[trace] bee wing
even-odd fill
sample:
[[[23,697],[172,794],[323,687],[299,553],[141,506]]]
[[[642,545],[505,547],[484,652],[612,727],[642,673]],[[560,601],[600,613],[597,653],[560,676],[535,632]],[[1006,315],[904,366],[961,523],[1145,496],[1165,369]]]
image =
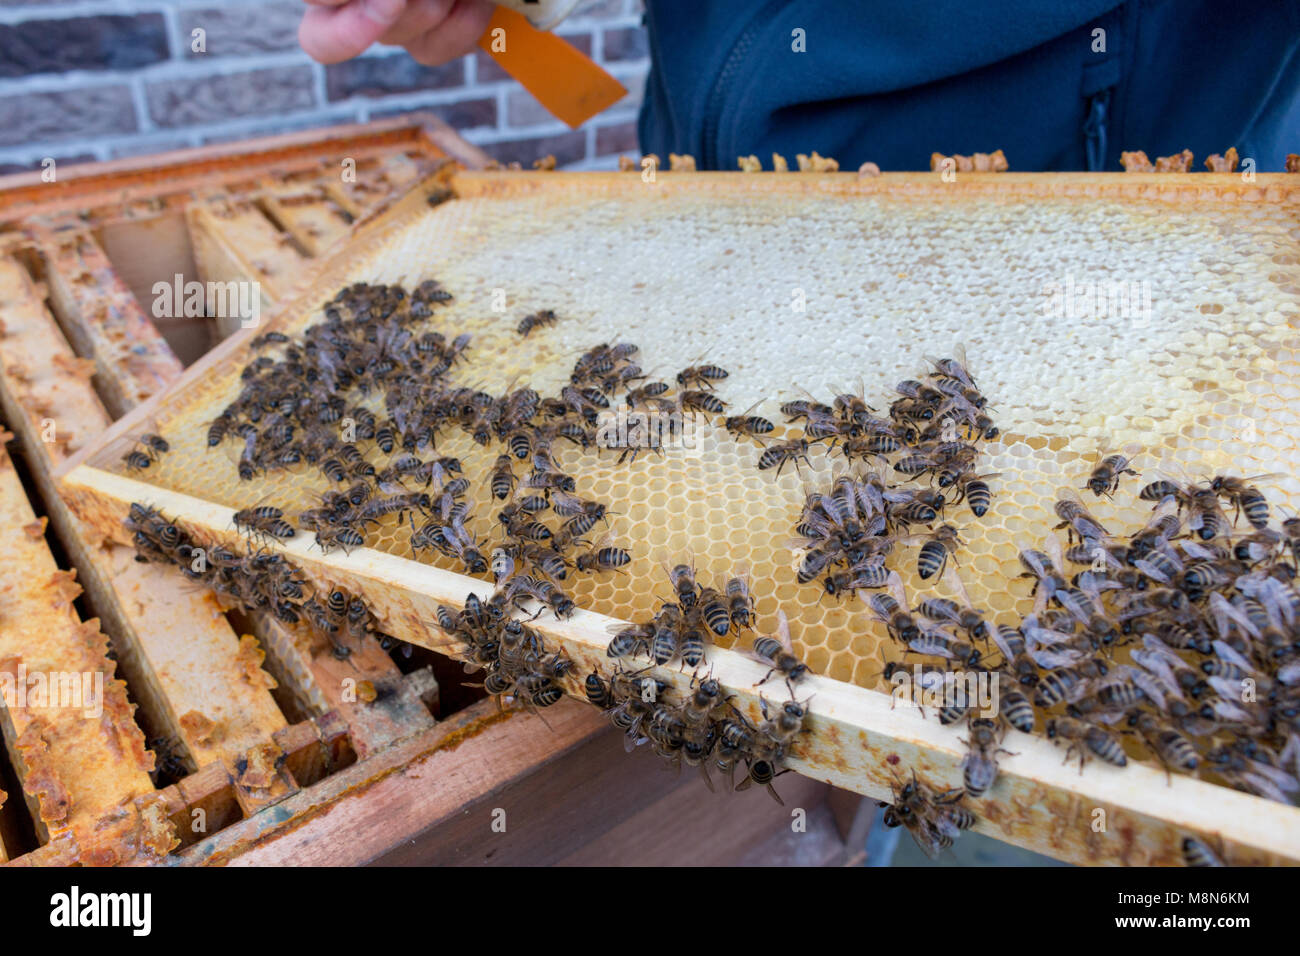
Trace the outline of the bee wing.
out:
[[[766,400],[764,398],[760,398],[746,409],[732,417],[743,418],[749,416]]]
[[[950,585],[962,604],[969,609],[974,608],[964,584],[952,563],[946,563],[943,574],[943,579]]]
[[[1169,584],[1172,579],[1158,567],[1146,559],[1138,559],[1133,562],[1135,568],[1141,571],[1149,577],[1163,584]]]
[[[932,824],[923,818],[918,819],[914,827],[909,828],[917,845],[926,855],[930,860],[937,860],[941,854],[942,848],[938,840],[938,835]]]
[[[1165,709],[1166,694],[1163,685],[1154,677],[1145,671],[1131,665],[1121,665],[1117,670],[1117,674],[1134,684],[1146,694],[1161,710]]]
[[[1244,657],[1229,644],[1221,640],[1214,640],[1212,644],[1216,654],[1221,660],[1239,667],[1245,672],[1251,674],[1258,673],[1253,664]],[[1236,692],[1240,691],[1239,686]]]
[[[1032,648],[1027,651],[1036,663],[1044,669],[1053,669],[1070,666],[1077,663],[1086,656],[1085,652],[1071,649],[1055,650]]]
[[[781,643],[786,652],[793,655],[794,651],[789,628],[788,618],[783,610],[778,609],[777,616],[777,631],[776,636]]]
[[[1248,615],[1233,605],[1219,592],[1213,592],[1210,596],[1210,610],[1221,637],[1226,638],[1231,630],[1230,623],[1234,624],[1257,640],[1262,636]]]
[[[895,570],[890,572],[888,577],[887,586],[892,597],[898,604],[900,608],[905,609],[908,607],[906,592],[901,578],[897,571]]]
[[[1184,554],[1189,557],[1195,560],[1212,561],[1216,559],[1215,553],[1210,549],[1192,540],[1182,540],[1178,542]]]
[[[1056,534],[1052,533],[1046,536],[1044,543],[1044,550],[1051,560],[1054,566],[1053,570],[1058,574],[1062,574],[1066,564],[1060,542]]]

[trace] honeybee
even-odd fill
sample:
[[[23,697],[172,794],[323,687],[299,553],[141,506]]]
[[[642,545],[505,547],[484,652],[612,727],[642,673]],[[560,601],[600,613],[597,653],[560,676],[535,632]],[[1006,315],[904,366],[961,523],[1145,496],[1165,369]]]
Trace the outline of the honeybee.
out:
[[[957,492],[954,502],[959,503],[964,500],[973,514],[977,517],[984,517],[992,503],[992,494],[987,484],[989,480],[1001,477],[1000,472],[981,475],[964,475],[954,482]]]
[[[1249,524],[1257,530],[1266,529],[1269,519],[1269,506],[1266,498],[1251,482],[1273,480],[1284,477],[1278,473],[1257,475],[1245,478],[1221,474],[1214,477],[1209,486],[1217,495],[1225,498],[1233,504],[1236,509],[1235,521],[1244,513]]]
[[[727,431],[737,436],[746,436],[755,438],[772,432],[775,426],[771,421],[763,417],[750,414],[762,403],[761,398],[739,415],[728,417],[724,420],[724,426]]]
[[[905,544],[922,544],[917,559],[917,574],[924,580],[943,572],[950,556],[962,542],[955,527],[949,524],[943,524],[927,536],[904,539]]]
[[[235,526],[252,534],[283,539],[294,537],[297,531],[284,518],[283,511],[275,507],[262,505],[240,510],[234,513],[232,520]]]
[[[704,622],[713,633],[719,636],[724,636],[730,631],[731,621],[728,601],[720,592],[710,587],[704,587],[699,590],[696,605]]]
[[[907,645],[920,636],[920,632],[914,619],[907,609],[907,600],[901,579],[896,572],[891,572],[888,584],[889,592],[873,594],[868,602],[878,620],[884,623],[891,637]]]
[[[779,805],[784,806],[784,802],[777,793],[772,783],[776,777],[788,772],[787,770],[776,771],[772,762],[765,759],[753,760],[749,765],[749,774],[742,782],[735,787],[735,791],[743,791],[753,784],[765,787],[771,796]]]
[[[655,635],[656,628],[654,624],[634,624],[626,626],[618,625],[607,646],[607,656],[612,657],[622,657],[645,652],[649,649],[651,642]]]
[[[783,752],[799,733],[803,732],[806,713],[806,702],[801,703],[794,700],[786,701],[775,715],[769,713],[768,702],[760,695],[760,708],[764,719],[758,728],[759,732],[771,740]]]
[[[1083,487],[1099,498],[1103,496],[1111,497],[1118,488],[1122,476],[1127,475],[1137,477],[1141,474],[1130,467],[1131,461],[1142,450],[1136,445],[1125,446],[1122,454],[1114,454],[1104,457],[1092,471],[1088,479]]]
[[[685,389],[695,387],[714,389],[714,382],[727,378],[729,374],[726,370],[716,365],[706,364],[690,366],[678,373],[676,379],[679,386]]]
[[[1069,741],[1066,754],[1066,762],[1077,751],[1080,758],[1080,773],[1082,771],[1088,752],[1114,766],[1123,767],[1127,765],[1127,758],[1120,743],[1111,735],[1101,728],[1070,717],[1058,717],[1048,720],[1046,727],[1047,738],[1054,741],[1059,738]]]
[[[707,412],[713,414],[721,414],[728,405],[711,392],[698,390],[685,390],[680,393],[678,399],[680,407],[685,411],[698,412]]]
[[[533,330],[554,325],[558,320],[556,313],[548,308],[526,315],[518,324],[517,331],[520,336],[526,338]]]
[[[679,605],[684,609],[689,609],[695,605],[697,598],[697,587],[693,564],[679,563],[667,569],[670,584],[676,593]]]
[[[1194,771],[1199,764],[1199,756],[1192,742],[1173,728],[1163,724],[1153,714],[1142,712],[1136,712],[1130,716],[1129,724],[1136,729],[1142,740],[1166,769],[1167,773],[1171,766],[1187,772]]]
[[[651,382],[633,389],[629,389],[625,396],[625,402],[628,407],[634,409],[640,406],[651,407],[652,403],[671,388],[668,384],[661,382]]]
[[[728,610],[731,622],[738,630],[750,627],[754,616],[754,603],[749,588],[746,574],[743,569],[736,574],[729,578],[726,584],[726,595],[728,603]]]
[[[760,636],[754,639],[752,656],[757,660],[770,665],[770,669],[755,686],[760,686],[768,681],[774,674],[781,674],[793,698],[794,694],[793,685],[803,678],[810,669],[794,653],[789,628],[788,619],[783,611],[778,611],[778,621],[776,636]]]
[[[968,751],[962,763],[964,785],[967,793],[973,797],[980,797],[991,787],[998,773],[996,755],[1000,753],[1012,754],[999,746],[1005,729],[994,719],[972,717],[968,723],[969,739],[965,741]]]
[[[666,664],[677,654],[681,640],[680,629],[685,617],[676,605],[666,605],[656,614],[653,625],[654,630],[650,643],[650,654],[657,665]]]
[[[974,668],[979,664],[981,657],[980,651],[967,641],[960,640],[953,635],[935,626],[926,626],[918,624],[918,635],[908,642],[909,649],[915,653],[946,658],[958,661],[967,667]]]
[[[1092,542],[1099,541],[1109,536],[1107,530],[1092,515],[1074,490],[1066,488],[1062,491],[1054,506],[1054,511],[1062,520],[1055,528],[1068,528],[1068,537],[1072,543],[1076,536],[1082,541]]]
[[[766,470],[776,466],[778,477],[787,462],[793,462],[798,472],[800,461],[812,465],[808,457],[809,444],[806,439],[800,438],[777,443],[767,446],[760,456],[757,463],[760,470]]]
[[[498,499],[503,500],[509,497],[514,488],[517,478],[513,470],[511,459],[508,455],[499,455],[496,461],[491,474],[490,485],[493,496]]]
[[[577,555],[575,559],[575,567],[580,572],[588,572],[619,571],[632,560],[627,550],[609,545],[612,535],[607,535],[604,539],[588,550]]]
[[[874,558],[866,563],[853,566],[847,570],[834,572],[824,579],[825,592],[833,597],[846,593],[851,595],[861,589],[874,589],[887,587],[890,573],[882,558]]]

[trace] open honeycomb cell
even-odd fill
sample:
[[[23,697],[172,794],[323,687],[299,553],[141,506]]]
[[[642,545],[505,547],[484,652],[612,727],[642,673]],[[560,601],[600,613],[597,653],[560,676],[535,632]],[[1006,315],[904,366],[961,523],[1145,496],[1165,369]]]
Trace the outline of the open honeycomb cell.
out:
[[[1188,475],[1282,473],[1263,485],[1273,503],[1295,508],[1300,494],[1296,398],[1300,398],[1300,190],[1248,198],[1233,189],[1187,188],[1174,200],[1151,186],[1059,195],[1045,179],[1010,177],[1006,188],[956,192],[931,184],[894,189],[841,178],[669,176],[656,185],[615,176],[464,176],[459,199],[396,219],[338,260],[311,294],[276,321],[282,331],[298,331],[319,318],[319,307],[347,282],[415,284],[436,277],[456,299],[429,319],[431,329],[474,334],[469,359],[452,377],[497,393],[526,382],[544,395],[558,394],[579,354],[599,343],[634,342],[653,381],[704,359],[731,371],[716,389],[734,415],[750,408],[780,424],[779,403],[810,393],[823,400],[849,388],[883,408],[895,383],[928,371],[927,356],[949,355],[960,342],[1002,434],[982,446],[977,471],[992,474],[993,506],[981,520],[960,504],[946,515],[961,531],[958,571],[974,603],[1001,620],[1030,611],[1029,582],[1019,579],[1018,546],[1049,533],[1056,490],[1081,485],[1100,455],[1137,443],[1139,470],[1180,469]],[[633,554],[627,574],[571,575],[566,587],[579,606],[625,620],[646,619],[670,593],[661,564],[690,555],[702,581],[719,587],[738,568],[748,569],[762,631],[772,632],[778,608],[788,615],[797,650],[819,674],[878,688],[883,663],[901,655],[861,598],[830,598],[819,583],[798,584],[794,526],[806,492],[829,484],[845,459],[817,446],[809,468],[758,472],[759,446],[700,416],[686,446],[617,464],[617,454],[556,443],[558,465],[577,478],[577,494],[606,502],[615,542]],[[159,425],[174,448],[142,477],[163,487],[235,508],[262,501],[299,511],[330,485],[316,471],[279,472],[242,484],[235,474],[235,443],[206,448],[205,425],[236,395],[247,350],[236,350],[161,410]],[[445,431],[436,453],[458,456],[473,484],[473,531],[490,543],[497,508],[486,479],[500,448],[481,449],[461,432]],[[1115,317],[1057,303],[1053,289],[1136,282],[1151,306]],[[1114,500],[1086,498],[1098,519],[1116,531],[1146,522],[1150,506],[1135,499],[1142,479],[1127,478]],[[410,528],[392,517],[370,535],[369,547],[408,557]],[[520,316],[540,308],[555,309],[560,322],[521,339],[514,330]],[[902,548],[891,557],[911,595],[928,588],[914,574],[916,548]],[[104,452],[93,464],[121,472],[121,447]],[[458,563],[427,552],[415,559],[455,571]]]

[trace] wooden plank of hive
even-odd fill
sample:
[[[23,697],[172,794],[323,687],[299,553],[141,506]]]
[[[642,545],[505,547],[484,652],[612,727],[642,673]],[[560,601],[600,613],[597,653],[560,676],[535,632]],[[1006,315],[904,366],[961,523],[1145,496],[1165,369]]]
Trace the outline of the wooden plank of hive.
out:
[[[394,153],[375,160],[357,164],[355,178],[342,179],[339,188],[340,192],[360,210],[362,216],[372,214],[394,197],[415,184],[421,177],[420,165],[410,157],[401,153]]]
[[[101,246],[88,231],[59,232],[40,243],[46,263],[48,292],[56,313],[63,318],[63,328],[78,353],[94,360],[99,392],[112,415],[119,416],[160,391],[180,374],[182,366],[171,350],[158,347],[159,339],[146,333],[148,320],[132,292],[118,275]]]
[[[1137,763],[1121,769],[1094,762],[1083,776],[1075,765],[1062,763],[1062,752],[1043,737],[1018,736],[1016,755],[1003,757],[995,791],[967,802],[980,815],[976,830],[1045,855],[1083,864],[1175,865],[1181,862],[1181,842],[1189,834],[1223,845],[1226,856],[1241,865],[1300,863],[1300,810],[1181,775],[1169,780],[1161,769]],[[880,800],[892,797],[892,767],[912,768],[930,780],[959,782],[966,750],[960,729],[926,719],[883,693],[812,675],[801,682],[800,693],[809,696],[807,734],[794,747],[787,765],[803,775]],[[322,555],[302,538],[275,544],[319,588],[342,587],[366,600],[387,634],[447,653],[445,638],[431,633],[424,622],[435,619],[439,603],[460,607],[470,590],[486,601],[491,591],[476,579],[366,548]],[[234,550],[241,547],[241,538],[229,531],[234,510],[82,464],[65,473],[62,488],[71,508],[105,534],[120,536],[127,501],[146,499],[188,529]],[[611,665],[605,651],[609,633],[625,623],[580,609],[563,622],[544,615],[532,625],[576,663],[576,674],[607,673]],[[768,668],[735,651],[713,648],[709,657],[714,677],[733,694],[732,702],[754,722],[760,720],[760,682]],[[684,692],[690,676],[662,668],[658,675]],[[1106,810],[1107,831],[1093,830],[1094,810]],[[565,687],[571,696],[582,697],[580,681],[570,676]]]
[[[435,723],[428,705],[436,702],[437,685],[424,670],[404,676],[376,641],[367,641],[342,660],[333,655],[329,642],[303,624],[290,625],[262,612],[253,616],[254,632],[283,665],[291,668],[319,711],[332,710],[348,725],[359,760],[365,759],[397,741],[432,728]]]
[[[218,863],[244,865],[357,865],[388,860],[411,842],[415,837],[461,815],[463,806],[516,779],[546,772],[584,742],[608,729],[600,714],[567,700],[547,710],[548,727],[536,718],[516,711],[501,712],[494,701],[484,700],[454,715],[430,730],[392,746],[365,761],[333,775],[285,801],[275,819],[267,815],[240,822],[182,852],[180,859],[187,864]],[[484,830],[491,824],[489,811],[484,811]],[[348,833],[346,841],[337,839],[338,833]]]
[[[59,569],[44,540],[44,521],[38,522],[7,452],[0,451],[0,531],[6,543],[0,555],[0,594],[3,598],[3,614],[0,618],[0,667],[6,686],[19,695],[26,679],[40,675],[49,690],[51,706],[7,695],[0,720],[9,754],[42,841],[64,833],[90,832],[101,816],[124,801],[153,790],[148,772],[152,765],[122,682],[115,678],[115,667],[97,620],[81,621],[72,603],[80,592],[73,572]]]
[[[192,206],[186,211],[200,282],[257,282],[264,311],[287,295],[308,261],[296,247],[290,234],[279,231],[254,202],[244,199],[218,198]],[[219,334],[225,337],[240,328],[240,317],[231,315],[215,317]]]
[[[277,665],[300,678],[294,688],[303,692],[320,713],[336,707],[344,714],[357,737],[356,745],[364,756],[394,741],[427,729],[434,721],[423,698],[436,699],[436,682],[404,679],[394,663],[375,641],[367,641],[345,662],[339,662],[312,641],[306,628],[288,628],[269,614],[257,613],[250,616],[254,634],[276,653]],[[141,317],[134,334],[145,353],[163,355],[171,359],[156,366],[114,365],[106,374],[114,393],[131,397],[152,386],[156,375],[166,374],[168,383],[179,375],[181,370],[168,345],[148,318]],[[119,593],[150,592],[158,584],[159,568],[134,562],[126,549],[114,548],[112,573]],[[79,423],[108,425],[87,401],[77,410]],[[380,695],[374,703],[356,698],[358,684]],[[258,740],[256,728],[250,727],[248,733],[235,735],[240,742]],[[256,653],[254,646],[243,639],[240,653]],[[265,712],[265,705],[250,708],[253,715]],[[201,767],[203,751],[191,751]],[[160,633],[169,633],[164,622],[159,621]],[[210,619],[216,612],[210,606],[204,611]],[[165,590],[176,588],[173,578]]]
[[[253,638],[238,639],[212,595],[183,588],[177,578],[152,565],[135,562],[133,548],[112,545],[77,522],[59,498],[50,473],[69,453],[112,424],[69,346],[60,333],[25,269],[13,258],[0,258],[0,308],[5,334],[0,340],[0,391],[7,417],[21,435],[33,476],[46,501],[51,518],[99,614],[119,640],[120,663],[150,715],[165,722],[160,732],[179,738],[196,766],[237,759],[248,749],[267,740],[286,724],[269,693],[269,677],[260,670],[260,653]]]
[[[299,245],[311,256],[318,257],[330,246],[348,234],[356,215],[343,207],[331,196],[322,190],[290,195],[269,195],[262,200],[263,208],[280,226],[293,236]]]
[[[342,158],[361,160],[407,150],[432,158],[447,156],[472,169],[485,167],[491,160],[482,150],[468,143],[441,119],[429,113],[414,113],[395,118],[305,131],[99,163],[60,166],[56,183],[44,182],[40,171],[0,177],[0,222],[18,222],[36,215],[77,212],[109,206],[120,209],[131,203],[155,204],[192,190],[212,190],[214,183],[238,180],[272,171],[285,175],[314,170],[328,180],[337,180]]]

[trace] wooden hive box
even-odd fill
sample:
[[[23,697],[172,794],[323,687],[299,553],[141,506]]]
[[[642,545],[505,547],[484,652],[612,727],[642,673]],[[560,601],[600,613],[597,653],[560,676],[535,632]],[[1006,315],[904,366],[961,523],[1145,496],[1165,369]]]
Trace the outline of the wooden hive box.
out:
[[[1081,483],[1102,453],[1138,441],[1145,466],[1283,473],[1273,499],[1294,509],[1300,489],[1293,399],[1300,379],[1298,216],[1300,185],[1284,176],[1140,175],[893,174],[869,180],[837,174],[576,174],[464,173],[449,180],[456,198],[430,208],[449,182],[442,174],[357,231],[269,325],[237,333],[61,468],[63,494],[77,517],[106,538],[129,542],[123,521],[132,502],[147,502],[205,541],[238,550],[248,545],[232,525],[233,511],[259,500],[295,508],[326,487],[325,480],[294,470],[239,482],[232,460],[206,448],[206,427],[235,396],[256,334],[303,331],[338,290],[353,282],[441,281],[456,299],[432,320],[437,328],[474,335],[463,382],[498,391],[524,379],[544,395],[560,390],[577,355],[599,342],[635,341],[643,365],[664,375],[704,357],[733,371],[718,393],[737,410],[753,405],[770,413],[799,387],[821,396],[861,379],[869,402],[962,338],[1003,433],[985,447],[981,469],[1000,475],[989,515],[963,524],[962,573],[975,604],[999,615],[1031,608],[1028,583],[1015,584],[1019,543],[1051,533],[1054,492]],[[900,766],[950,786],[961,778],[962,735],[881,692],[890,642],[864,601],[835,603],[795,578],[799,559],[789,544],[805,494],[832,474],[829,456],[817,457],[809,477],[754,469],[759,450],[701,419],[687,444],[660,458],[623,462],[573,448],[557,459],[586,495],[609,503],[620,542],[632,552],[632,576],[581,578],[573,588],[578,611],[565,621],[543,614],[533,624],[580,665],[566,689],[580,699],[582,674],[612,671],[606,648],[612,627],[646,617],[666,591],[657,565],[691,554],[701,578],[718,583],[742,563],[751,568],[762,629],[770,630],[778,608],[788,614],[799,652],[817,674],[798,686],[811,715],[788,766],[808,777],[878,799],[888,798]],[[981,832],[1070,861],[1139,864],[1177,863],[1183,837],[1198,834],[1241,864],[1300,861],[1300,810],[1133,761],[1124,770],[1094,763],[1081,773],[1047,739],[1013,733],[996,786],[973,804]],[[394,519],[352,552],[321,552],[306,535],[273,544],[321,591],[337,587],[363,597],[387,634],[416,645],[446,650],[436,610],[491,590],[446,558],[411,559],[407,530]],[[1150,283],[1155,307],[1118,323],[1061,302],[1078,284],[1116,281]],[[709,653],[709,665],[743,712],[757,721],[764,670],[727,640]],[[438,453],[459,456],[476,485],[475,531],[487,541],[492,522],[486,477],[498,449],[479,450],[467,436],[447,435]],[[126,470],[121,456],[145,429],[166,434],[173,449],[143,473]],[[1095,508],[1106,523],[1139,528],[1149,512],[1131,494]],[[520,341],[514,328],[524,312],[554,308],[561,321]],[[682,691],[690,675],[668,668],[660,676]],[[919,582],[903,568],[910,594]]]
[[[393,656],[372,643],[340,662],[314,634],[261,615],[227,614],[212,597],[163,567],[144,564],[68,510],[55,490],[55,470],[110,429],[113,419],[153,400],[229,330],[218,316],[156,314],[154,283],[161,280],[257,281],[269,309],[305,280],[330,248],[403,194],[448,156],[477,167],[488,159],[434,119],[418,117],[60,171],[58,183],[23,174],[0,180],[0,372],[3,420],[17,436],[0,465],[0,518],[4,523],[0,673],[84,673],[102,688],[101,721],[76,710],[47,712],[1,702],[0,859],[13,865],[439,862],[510,862],[678,860],[687,845],[701,862],[733,862],[785,829],[786,815],[756,799],[742,813],[719,801],[689,826],[666,832],[688,790],[646,761],[627,774],[621,749],[597,715],[574,703],[553,709],[548,726],[485,700],[453,663],[436,655]],[[847,831],[854,808],[811,781],[795,794],[814,815],[823,862],[846,856],[837,825]],[[613,804],[589,793],[577,824],[570,808],[535,799],[540,787],[567,793],[592,777],[608,781]],[[497,806],[511,808],[511,831],[485,842]]]

